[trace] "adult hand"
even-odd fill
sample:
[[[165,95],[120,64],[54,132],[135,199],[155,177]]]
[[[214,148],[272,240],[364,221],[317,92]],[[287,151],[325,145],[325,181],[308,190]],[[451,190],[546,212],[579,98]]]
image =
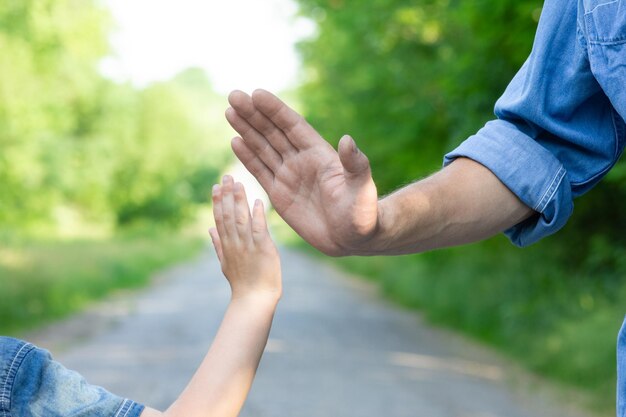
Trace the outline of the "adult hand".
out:
[[[240,135],[232,140],[233,151],[243,164],[257,179],[267,193],[275,209],[290,226],[309,243],[327,255],[338,256],[361,252],[376,232],[379,222],[379,215],[377,191],[372,178],[368,159],[357,147],[353,139],[347,135],[341,138],[337,152],[297,113],[272,94],[263,90],[257,90],[250,96],[240,91],[234,91],[228,96],[231,107],[226,110],[226,119]]]

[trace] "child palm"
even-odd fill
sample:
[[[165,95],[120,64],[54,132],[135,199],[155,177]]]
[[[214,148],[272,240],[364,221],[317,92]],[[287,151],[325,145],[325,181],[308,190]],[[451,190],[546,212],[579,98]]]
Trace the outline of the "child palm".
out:
[[[225,176],[221,185],[213,186],[213,209],[216,227],[209,231],[224,274],[230,283],[233,298],[253,296],[266,296],[279,298],[282,290],[280,264],[278,252],[268,232],[263,205],[259,199],[255,203],[251,217],[244,188],[241,183],[234,183],[232,177]]]

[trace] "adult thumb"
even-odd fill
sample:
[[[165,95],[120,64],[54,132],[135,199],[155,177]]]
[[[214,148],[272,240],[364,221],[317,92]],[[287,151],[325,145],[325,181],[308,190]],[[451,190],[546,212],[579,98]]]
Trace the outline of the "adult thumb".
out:
[[[354,179],[361,177],[364,177],[368,179],[371,177],[370,166],[368,158],[359,150],[353,138],[348,135],[344,135],[339,141],[338,148],[339,157],[345,171],[346,177]]]

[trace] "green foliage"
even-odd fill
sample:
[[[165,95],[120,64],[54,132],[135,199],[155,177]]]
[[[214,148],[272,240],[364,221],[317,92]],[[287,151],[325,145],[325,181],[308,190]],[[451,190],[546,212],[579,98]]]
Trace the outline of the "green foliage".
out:
[[[70,138],[78,123],[80,108],[89,102],[97,76],[95,69],[97,58],[106,52],[105,34],[108,26],[107,14],[94,2],[34,0],[4,2],[0,8],[0,47],[4,53],[0,64],[0,184],[0,224],[12,223],[47,215],[49,206],[60,199],[61,192],[58,185],[64,181],[59,169],[70,162],[72,143]]]
[[[495,101],[530,50],[540,1],[528,0],[517,2],[503,1],[455,2],[450,1],[382,0],[371,2],[332,0],[301,0],[302,14],[317,20],[318,36],[300,45],[309,81],[302,89],[303,105],[308,118],[332,142],[336,142],[345,132],[350,132],[371,160],[377,184],[386,193],[401,184],[431,172],[439,165],[444,152],[489,119]]]
[[[424,176],[440,167],[442,155],[493,118],[493,105],[530,51],[542,4],[541,0],[499,0],[464,2],[452,0],[376,0],[368,2],[345,0],[298,0],[303,15],[311,18],[318,24],[318,34],[300,45],[308,81],[301,90],[301,100],[305,115],[333,144],[345,133],[350,133],[370,159],[374,176],[381,194]],[[626,296],[626,240],[623,233],[626,227],[626,163],[619,163],[603,183],[577,204],[576,212],[566,229],[529,249],[519,250],[500,237],[468,247],[433,252],[413,257],[350,259],[339,262],[380,282],[386,293],[402,303],[423,310],[432,320],[459,328],[514,355],[533,368],[551,376],[594,390],[606,405],[615,384],[615,337],[624,314],[623,301]]]
[[[222,99],[213,92],[203,71],[191,68],[169,82],[153,85],[140,92],[135,103],[127,109],[134,115],[133,128],[130,138],[117,146],[116,151],[123,151],[116,155],[117,165],[113,170],[113,185],[110,189],[110,197],[118,224],[123,225],[140,220],[150,220],[177,225],[187,218],[191,202],[205,202],[211,185],[216,181],[219,171],[227,162],[225,134],[215,128],[221,121],[215,120],[215,114],[222,116]]]
[[[10,0],[0,5],[0,47],[4,53],[0,65],[0,219],[0,229],[24,230],[54,223],[57,210],[67,208],[92,222],[114,222],[121,226],[136,222],[155,222],[177,226],[189,216],[195,203],[206,200],[207,191],[219,171],[228,161],[227,131],[222,117],[225,100],[214,93],[202,70],[191,69],[168,81],[139,90],[104,79],[96,70],[100,59],[108,53],[109,13],[99,1],[43,0]]]
[[[202,244],[201,240],[161,234],[153,235],[138,235],[106,241],[40,242],[23,241],[10,244],[4,243],[0,249],[0,334],[7,334],[36,326],[78,311],[94,300],[100,299],[115,289],[135,288],[148,282],[153,273],[167,265],[191,257],[198,252]]]

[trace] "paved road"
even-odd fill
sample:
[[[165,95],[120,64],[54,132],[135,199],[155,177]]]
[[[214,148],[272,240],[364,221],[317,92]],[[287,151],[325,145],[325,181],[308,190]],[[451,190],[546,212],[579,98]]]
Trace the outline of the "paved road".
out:
[[[533,378],[510,372],[511,367],[492,353],[449,332],[435,329],[422,322],[416,314],[395,307],[382,300],[371,287],[305,255],[283,250],[284,293],[261,367],[242,417],[540,417],[583,416],[574,410],[554,407],[551,395]],[[153,286],[139,293],[119,294],[86,313],[27,337],[47,348],[66,365],[83,373],[90,382],[102,385],[112,391],[158,408],[166,408],[181,390],[203,356],[218,325],[228,298],[228,288],[214,256],[207,251],[200,259],[161,272]]]

